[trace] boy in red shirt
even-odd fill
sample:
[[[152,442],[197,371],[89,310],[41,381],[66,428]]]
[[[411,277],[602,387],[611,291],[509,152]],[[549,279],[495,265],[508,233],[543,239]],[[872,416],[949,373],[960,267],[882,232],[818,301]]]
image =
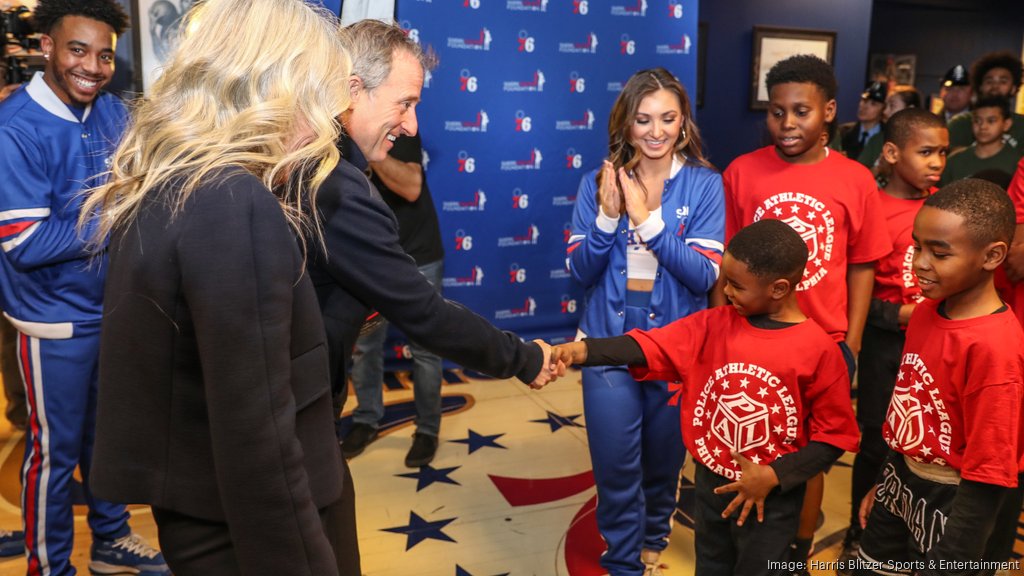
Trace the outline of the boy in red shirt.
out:
[[[767,218],[782,220],[795,229],[808,244],[809,256],[803,278],[796,287],[800,307],[829,333],[843,351],[852,380],[874,281],[874,262],[892,252],[892,245],[880,211],[878,191],[874,178],[864,166],[839,154],[829,152],[822,137],[835,117],[836,82],[832,68],[825,61],[810,55],[797,55],[778,62],[765,78],[770,93],[766,123],[774,144],[736,158],[723,174],[726,204],[726,239],[748,224]],[[822,475],[808,484],[804,513],[794,545],[796,559],[805,560],[809,554],[823,496],[824,480]]]
[[[798,526],[806,480],[832,464],[845,451],[857,450],[858,434],[849,398],[849,380],[843,357],[825,330],[801,312],[795,292],[807,262],[807,245],[791,227],[767,218],[736,233],[726,250],[722,265],[725,293],[733,305],[704,310],[655,330],[633,330],[619,337],[587,339],[554,347],[551,361],[589,365],[629,365],[636,379],[681,382],[681,423],[684,441],[696,462],[696,573],[703,575],[766,574],[807,567],[789,563],[790,544]],[[756,507],[756,522],[746,519]]]
[[[857,404],[857,420],[862,433],[861,449],[854,461],[851,483],[851,502],[850,525],[844,540],[840,560],[845,562],[855,557],[861,533],[858,508],[865,495],[873,488],[888,451],[882,437],[882,426],[896,380],[904,341],[904,331],[914,308],[923,298],[912,269],[914,246],[912,235],[914,218],[928,196],[934,191],[944,169],[949,145],[949,136],[944,120],[925,110],[910,107],[894,114],[884,128],[882,156],[892,169],[880,196],[882,212],[885,216],[892,241],[892,253],[876,263],[874,288],[860,353]],[[839,574],[849,574],[849,570],[838,570]]]
[[[997,185],[977,179],[962,179],[943,188],[927,199],[914,221],[914,270],[926,301],[918,305],[911,318],[895,387],[882,433],[891,449],[875,489],[861,542],[859,574],[991,574],[993,566],[977,564],[981,561],[1005,561],[1010,549],[991,545],[1013,535],[1014,525],[1001,523],[1007,505],[1019,508],[1018,474],[1024,461],[1024,423],[1021,416],[1024,391],[1024,331],[1006,304],[1001,301],[994,286],[994,271],[1002,264],[1014,234],[1014,209],[1008,197]]]

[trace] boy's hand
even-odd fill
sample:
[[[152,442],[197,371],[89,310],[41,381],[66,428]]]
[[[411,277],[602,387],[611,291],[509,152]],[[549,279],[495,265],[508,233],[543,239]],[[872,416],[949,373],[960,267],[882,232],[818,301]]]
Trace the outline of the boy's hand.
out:
[[[533,342],[537,344],[541,349],[543,354],[542,367],[540,372],[533,381],[528,385],[535,390],[539,390],[558,377],[564,375],[565,371],[566,365],[552,356],[552,347],[544,341],[536,338]]]
[[[752,507],[756,505],[758,522],[763,522],[764,516],[764,501],[770,491],[780,483],[774,471],[770,466],[755,464],[737,451],[732,451],[731,455],[741,468],[741,479],[736,482],[718,487],[713,491],[717,494],[736,492],[736,496],[723,512],[721,517],[728,518],[738,507],[743,506],[737,521],[738,527],[743,525]]]
[[[859,519],[861,528],[866,528],[869,517],[874,504],[875,494],[877,486],[873,486],[861,501],[859,509]]]
[[[556,345],[552,347],[551,356],[551,363],[557,362],[562,364],[566,367],[576,364],[582,364],[587,358],[587,347],[585,343],[580,341]]]

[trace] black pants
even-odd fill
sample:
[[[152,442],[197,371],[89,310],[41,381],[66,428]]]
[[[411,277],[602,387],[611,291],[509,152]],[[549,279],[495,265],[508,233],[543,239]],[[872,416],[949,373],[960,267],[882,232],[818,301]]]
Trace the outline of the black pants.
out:
[[[160,547],[166,561],[176,576],[242,576],[237,560],[227,524],[188,516],[171,510],[153,507],[153,513],[158,527]],[[338,571],[341,576],[359,576],[361,572],[355,516],[354,490],[351,475],[345,463],[346,475],[342,497],[335,503],[319,511],[325,533],[334,550],[337,561]]]
[[[695,512],[695,530],[696,574],[703,576],[743,576],[789,574],[793,571],[771,566],[770,562],[788,562],[791,543],[797,532],[804,493],[803,485],[784,493],[775,488],[765,500],[763,522],[757,522],[756,508],[752,509],[743,526],[737,526],[738,510],[725,520],[720,515],[734,498],[736,493],[717,495],[712,490],[733,481],[713,473],[700,463],[696,467],[695,490],[696,501]]]
[[[862,499],[874,487],[889,450],[882,437],[882,428],[894,388],[900,364],[905,333],[884,330],[868,324],[864,327],[863,346],[859,356],[859,368],[856,415],[862,436],[860,450],[855,457],[852,474],[850,524],[859,526],[859,509]]]

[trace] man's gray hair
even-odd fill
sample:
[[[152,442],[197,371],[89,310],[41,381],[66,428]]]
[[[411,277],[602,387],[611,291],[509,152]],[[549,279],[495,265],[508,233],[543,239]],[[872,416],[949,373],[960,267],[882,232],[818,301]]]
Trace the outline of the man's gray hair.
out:
[[[344,41],[349,51],[352,62],[352,74],[360,78],[366,90],[372,91],[385,82],[391,71],[393,56],[397,50],[404,50],[417,59],[425,71],[433,67],[432,60],[422,49],[418,43],[409,38],[405,31],[393,23],[389,24],[378,20],[367,19],[355,23],[345,28]]]

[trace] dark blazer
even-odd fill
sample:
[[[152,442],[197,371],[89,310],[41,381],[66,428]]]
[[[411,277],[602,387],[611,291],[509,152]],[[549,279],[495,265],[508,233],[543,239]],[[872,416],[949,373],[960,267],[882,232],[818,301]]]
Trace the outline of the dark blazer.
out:
[[[134,222],[112,235],[101,342],[98,407],[94,463],[90,477],[95,495],[117,502],[144,503],[228,525],[242,573],[256,575],[337,575],[334,555],[325,536],[318,511],[339,499],[344,478],[333,423],[324,330],[313,286],[303,272],[303,258],[276,198],[254,176],[237,168],[198,187],[179,214],[172,214],[166,194],[158,191],[144,201]]]
[[[319,296],[331,352],[332,378],[336,395],[345,389],[347,365],[361,325],[370,309],[375,309],[412,339],[434,353],[472,369],[500,378],[516,377],[526,383],[532,382],[540,372],[544,357],[538,345],[524,342],[515,334],[497,329],[483,318],[462,305],[444,298],[420,273],[414,260],[403,251],[399,242],[398,227],[395,217],[368,180],[363,170],[368,165],[358,149],[351,145],[348,159],[342,159],[317,193],[316,207],[322,220],[326,253],[311,254],[309,272]]]

